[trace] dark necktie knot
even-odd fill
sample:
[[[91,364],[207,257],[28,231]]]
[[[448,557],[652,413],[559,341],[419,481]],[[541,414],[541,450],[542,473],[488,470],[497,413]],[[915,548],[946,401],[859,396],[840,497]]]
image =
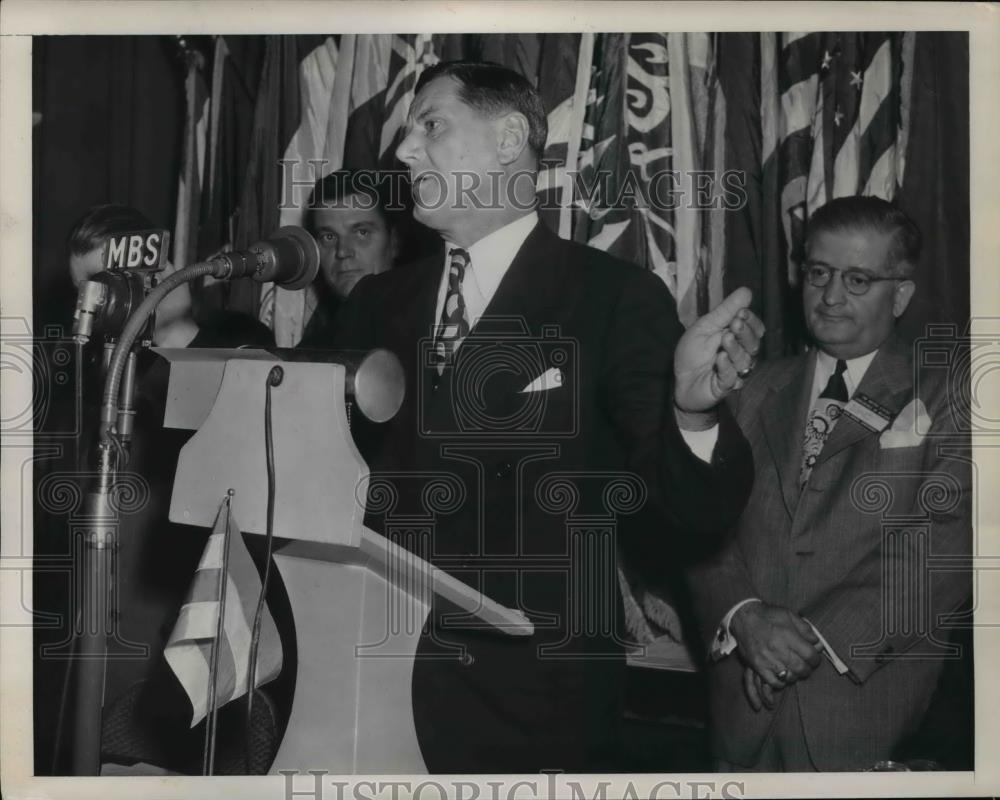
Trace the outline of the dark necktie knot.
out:
[[[844,377],[847,367],[845,359],[838,359],[834,371],[831,375],[827,384],[820,397],[835,400],[845,403],[849,400],[848,391]]]

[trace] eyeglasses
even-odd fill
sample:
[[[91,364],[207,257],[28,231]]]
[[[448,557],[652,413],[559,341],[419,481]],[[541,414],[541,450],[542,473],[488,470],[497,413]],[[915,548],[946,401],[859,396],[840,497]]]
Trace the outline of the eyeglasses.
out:
[[[814,264],[803,266],[802,271],[806,281],[813,287],[822,288],[828,285],[834,273],[840,273],[843,284],[848,293],[858,296],[866,294],[870,289],[873,282],[896,280],[903,280],[896,276],[875,276],[864,270],[853,268],[845,270],[837,269],[823,265]]]

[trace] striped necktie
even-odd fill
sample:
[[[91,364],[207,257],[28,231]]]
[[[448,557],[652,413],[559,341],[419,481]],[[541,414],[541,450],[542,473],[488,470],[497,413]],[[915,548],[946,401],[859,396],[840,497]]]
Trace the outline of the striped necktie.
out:
[[[800,490],[805,486],[824,444],[834,427],[848,398],[847,386],[844,377],[847,366],[845,360],[839,359],[833,372],[825,388],[813,405],[806,428],[803,445],[803,455],[800,473]]]
[[[462,282],[470,260],[468,251],[460,248],[453,248],[450,253],[447,291],[435,343],[438,375],[442,375],[446,365],[453,361],[455,352],[461,342],[469,334],[470,326],[467,311],[462,294]]]

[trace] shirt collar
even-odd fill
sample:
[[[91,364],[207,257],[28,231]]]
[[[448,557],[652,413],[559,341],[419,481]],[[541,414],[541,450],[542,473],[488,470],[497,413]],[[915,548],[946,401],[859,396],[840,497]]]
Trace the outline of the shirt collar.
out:
[[[468,249],[470,264],[480,288],[486,297],[491,297],[522,245],[538,222],[538,215],[536,211],[531,211],[479,240]],[[447,259],[456,245],[446,242]]]
[[[862,356],[846,360],[849,393],[852,394],[857,389],[878,351],[878,349]],[[824,383],[835,370],[837,359],[824,351],[817,349],[817,375],[822,377]]]

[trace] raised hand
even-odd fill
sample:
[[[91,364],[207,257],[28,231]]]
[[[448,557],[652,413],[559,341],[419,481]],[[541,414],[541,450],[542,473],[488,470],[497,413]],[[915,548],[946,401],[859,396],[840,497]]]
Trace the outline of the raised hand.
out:
[[[697,414],[711,411],[728,393],[742,386],[743,380],[752,368],[764,331],[764,325],[749,308],[752,294],[746,287],[735,290],[712,311],[695,321],[682,337],[676,349],[674,362],[675,380],[675,404],[680,412]]]

